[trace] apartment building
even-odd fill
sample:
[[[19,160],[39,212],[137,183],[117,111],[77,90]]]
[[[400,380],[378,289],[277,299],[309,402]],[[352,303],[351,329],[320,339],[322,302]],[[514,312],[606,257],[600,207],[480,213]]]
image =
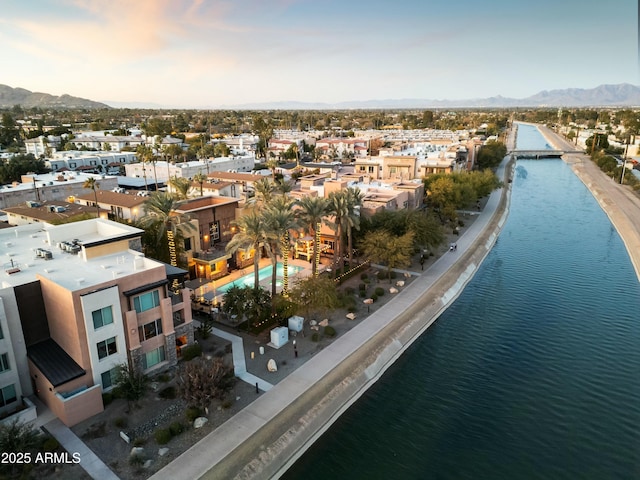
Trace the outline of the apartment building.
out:
[[[113,389],[117,367],[126,363],[149,374],[175,364],[183,346],[193,343],[189,288],[175,295],[168,288],[166,265],[147,258],[139,252],[142,230],[104,219],[94,219],[57,226],[33,224],[0,230],[0,240],[5,253],[0,294],[0,415],[10,415],[25,408],[23,398],[35,394],[69,427],[103,411],[102,393]]]

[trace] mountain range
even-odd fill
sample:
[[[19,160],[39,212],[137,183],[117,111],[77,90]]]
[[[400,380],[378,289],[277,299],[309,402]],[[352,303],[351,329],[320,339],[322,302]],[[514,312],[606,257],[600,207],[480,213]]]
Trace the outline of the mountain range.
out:
[[[519,99],[499,96],[478,99],[448,100],[419,99],[413,98],[339,102],[335,103],[302,102],[294,101],[251,103],[202,108],[218,109],[285,110],[323,110],[368,109],[457,108],[504,108],[527,107],[625,107],[640,106],[640,87],[629,84],[616,84],[614,85],[603,85],[590,89],[574,88],[544,91],[528,97]],[[121,108],[181,108],[179,107],[165,107],[143,103],[109,102],[103,103],[68,95],[55,96],[0,84],[0,108],[10,108],[15,105],[20,105],[25,108],[37,107],[46,108],[69,109],[78,108],[82,109]]]

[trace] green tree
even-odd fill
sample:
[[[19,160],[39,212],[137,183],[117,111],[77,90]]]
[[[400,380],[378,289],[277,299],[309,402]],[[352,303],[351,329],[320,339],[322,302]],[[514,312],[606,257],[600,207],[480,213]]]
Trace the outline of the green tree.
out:
[[[96,210],[96,217],[100,217],[100,210],[98,202],[97,193],[97,189],[99,189],[100,185],[94,176],[89,178],[87,178],[83,184],[83,188],[92,190],[94,195],[95,204]]]
[[[41,442],[41,433],[30,424],[21,422],[18,418],[8,423],[0,423],[0,453],[18,453],[31,455],[32,462],[35,461],[35,456],[38,452]],[[21,463],[1,461],[0,466],[0,472],[3,478],[27,478],[28,472],[31,466],[30,462]]]
[[[313,314],[323,315],[339,306],[339,300],[337,294],[335,281],[323,275],[318,277],[308,277],[297,282],[290,292],[290,299],[296,306],[296,311],[305,317],[308,317]]]
[[[495,141],[490,141],[479,148],[476,164],[477,168],[481,169],[492,168],[496,168],[501,163],[507,152],[506,146],[503,143]]]
[[[146,172],[146,165],[151,161],[154,156],[152,148],[148,146],[144,145],[139,145],[136,149],[136,155],[142,164],[143,168],[143,175],[145,186],[145,191],[149,191],[148,186]],[[156,185],[156,191],[157,189],[157,183]]]
[[[300,220],[305,232],[314,237],[313,248],[312,271],[313,278],[318,276],[319,261],[320,235],[321,225],[325,218],[328,208],[328,201],[322,197],[305,196],[299,201],[300,213]]]
[[[182,244],[180,227],[186,231],[194,231],[195,227],[190,221],[190,216],[176,213],[177,204],[176,199],[173,195],[163,192],[155,192],[145,200],[143,205],[146,215],[140,219],[139,224],[146,232],[145,252],[152,258],[177,266]]]
[[[343,243],[344,229],[349,212],[349,200],[344,191],[338,191],[329,193],[328,201],[329,205],[328,212],[332,217],[332,219],[327,221],[328,226],[332,228],[335,232],[335,242],[333,262],[333,267],[334,275],[337,275],[338,266],[343,254]]]
[[[259,264],[261,257],[262,246],[269,249],[268,236],[268,229],[263,216],[255,210],[251,210],[232,223],[238,228],[238,231],[233,237],[226,247],[226,252],[235,253],[240,249],[246,250],[250,249],[253,250],[254,271],[254,288],[259,289]]]
[[[169,183],[177,200],[182,200],[187,199],[189,195],[189,191],[191,187],[191,182],[187,178],[181,177],[174,177],[169,180]]]
[[[218,157],[228,157],[230,153],[230,150],[226,143],[222,142],[220,142],[215,144],[213,148],[213,156]]]
[[[298,229],[299,225],[294,208],[295,202],[288,197],[280,196],[273,200],[263,212],[263,217],[265,222],[267,233],[267,237],[273,241],[271,249],[272,273],[272,297],[276,296],[277,262],[276,254],[279,249],[282,257],[283,269],[283,283],[282,296],[288,297],[288,261],[290,249],[290,230]]]
[[[200,172],[196,174],[195,174],[193,178],[193,180],[199,184],[200,188],[200,195],[202,198],[203,194],[203,186],[204,182],[208,179],[208,176]]]
[[[364,199],[364,195],[358,188],[348,187],[345,193],[347,204],[347,214],[344,218],[344,228],[347,234],[348,256],[347,256],[350,268],[352,267],[353,245],[353,230],[360,230],[360,208]]]
[[[145,395],[149,381],[149,379],[143,372],[136,369],[127,364],[122,364],[117,367],[117,374],[114,388],[118,395],[126,399],[128,403],[129,411],[131,411],[131,406],[136,406],[138,401]]]
[[[379,263],[386,266],[389,282],[391,282],[391,269],[409,266],[413,248],[413,238],[414,234],[410,231],[401,237],[397,237],[386,231],[382,230],[368,233],[361,242],[361,247],[366,257],[375,263]]]

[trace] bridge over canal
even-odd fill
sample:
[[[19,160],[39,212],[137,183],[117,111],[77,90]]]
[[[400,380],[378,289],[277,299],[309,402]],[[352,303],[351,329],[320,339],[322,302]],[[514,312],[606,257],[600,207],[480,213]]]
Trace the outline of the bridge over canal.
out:
[[[563,155],[568,154],[575,154],[584,153],[583,151],[577,150],[567,150],[569,151],[552,149],[528,150],[523,150],[515,149],[508,152],[508,154],[517,159],[520,158],[536,159],[545,158],[559,158]]]

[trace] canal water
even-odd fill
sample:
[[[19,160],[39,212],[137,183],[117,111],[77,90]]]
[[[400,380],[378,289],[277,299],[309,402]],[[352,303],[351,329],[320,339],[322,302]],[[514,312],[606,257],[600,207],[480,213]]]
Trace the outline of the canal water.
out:
[[[517,161],[509,217],[493,250],[458,299],[376,384],[338,420],[283,477],[287,479],[634,479],[640,478],[640,286],[620,237],[586,188],[562,160]],[[533,126],[519,125],[518,148],[543,149],[546,143]]]

